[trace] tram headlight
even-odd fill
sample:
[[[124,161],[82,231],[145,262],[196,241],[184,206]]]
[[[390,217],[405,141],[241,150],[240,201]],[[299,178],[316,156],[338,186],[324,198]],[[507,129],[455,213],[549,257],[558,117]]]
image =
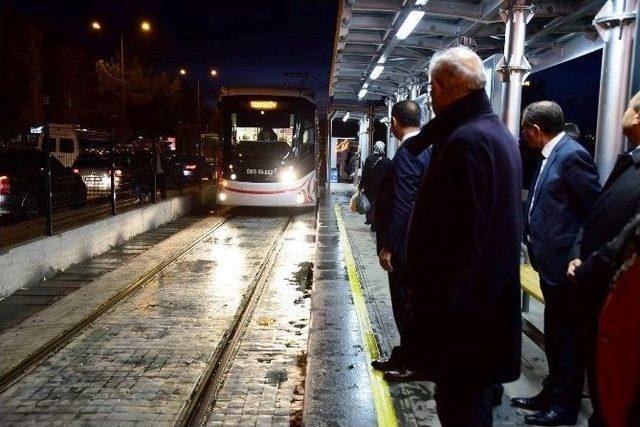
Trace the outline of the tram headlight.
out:
[[[295,170],[290,166],[290,167],[280,172],[279,180],[284,183],[289,183],[294,182],[297,178],[297,174]]]
[[[224,202],[227,198],[227,197],[226,193],[222,192],[221,191],[218,195],[219,200],[222,202]]]

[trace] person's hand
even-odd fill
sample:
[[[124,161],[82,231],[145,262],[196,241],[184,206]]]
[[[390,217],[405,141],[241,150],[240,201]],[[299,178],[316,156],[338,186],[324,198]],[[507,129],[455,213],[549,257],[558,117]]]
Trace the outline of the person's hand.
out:
[[[581,260],[576,258],[570,261],[568,266],[567,273],[566,273],[568,278],[572,283],[576,284],[576,269],[580,267],[582,263]]]
[[[391,261],[392,259],[392,253],[388,250],[385,248],[383,248],[380,253],[379,256],[379,260],[381,267],[385,270],[389,272],[393,272],[393,269]]]

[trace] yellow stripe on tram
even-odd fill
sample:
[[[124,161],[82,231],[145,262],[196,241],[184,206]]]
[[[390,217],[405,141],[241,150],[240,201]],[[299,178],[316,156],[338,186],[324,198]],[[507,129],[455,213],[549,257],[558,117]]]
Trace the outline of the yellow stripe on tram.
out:
[[[367,365],[372,391],[373,398],[379,426],[390,427],[399,426],[391,396],[388,383],[384,380],[382,372],[372,369],[370,361],[379,358],[379,350],[376,338],[373,331],[354,257],[353,256],[341,210],[338,204],[334,206],[346,263],[349,281],[355,308],[359,322],[362,339],[366,349]]]

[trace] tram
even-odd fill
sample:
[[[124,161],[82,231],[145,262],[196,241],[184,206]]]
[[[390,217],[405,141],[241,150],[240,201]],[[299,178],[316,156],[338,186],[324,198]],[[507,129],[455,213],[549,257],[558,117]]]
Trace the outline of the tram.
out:
[[[220,205],[299,207],[315,206],[317,194],[315,164],[315,150],[317,134],[316,107],[313,97],[298,90],[282,88],[224,88],[221,93],[220,104],[222,115],[222,160],[218,183],[218,201]]]

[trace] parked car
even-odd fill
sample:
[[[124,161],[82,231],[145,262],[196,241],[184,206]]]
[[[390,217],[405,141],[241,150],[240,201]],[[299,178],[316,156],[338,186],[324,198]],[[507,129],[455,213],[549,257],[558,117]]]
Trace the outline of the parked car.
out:
[[[77,158],[72,167],[73,172],[79,175],[82,179],[89,191],[96,192],[109,192],[111,187],[111,159],[109,154],[102,154],[83,153]],[[115,170],[114,173],[114,184],[116,191],[121,190],[125,185],[133,181],[131,166],[131,159],[129,155],[117,153],[114,157]]]
[[[31,148],[6,148],[0,150],[0,215],[7,215],[24,218],[43,214],[46,207],[46,188],[45,153],[39,149]],[[52,191],[52,205],[54,209],[65,207],[80,208],[85,206],[87,198],[87,189],[79,175],[74,173],[71,169],[63,166],[55,156],[50,155],[51,163]]]
[[[209,180],[213,180],[214,169],[203,156],[194,154],[182,154],[173,157],[172,162],[175,168],[181,172],[183,180],[188,181]]]

